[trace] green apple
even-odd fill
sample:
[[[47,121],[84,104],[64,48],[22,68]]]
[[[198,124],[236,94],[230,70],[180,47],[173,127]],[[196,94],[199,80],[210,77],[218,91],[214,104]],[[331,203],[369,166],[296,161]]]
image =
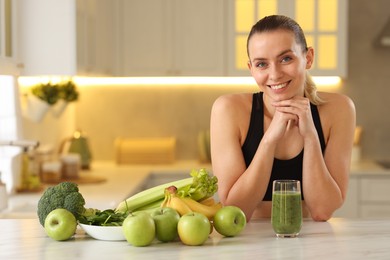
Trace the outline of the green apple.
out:
[[[156,231],[156,236],[159,241],[164,242],[169,242],[175,240],[178,236],[177,226],[180,218],[179,214],[175,209],[167,207],[163,207],[165,208],[161,208],[157,209],[151,213],[151,215],[155,223]]]
[[[134,246],[140,247],[143,246],[147,246],[151,244],[155,237],[155,224],[153,219],[150,214],[140,211],[138,212],[130,213],[123,222],[122,226],[125,237],[128,242]]]
[[[46,218],[44,224],[44,228],[47,235],[53,239],[58,241],[62,241],[67,240],[72,237],[75,233],[77,226],[77,221],[74,215],[69,211],[65,209],[61,208],[57,208],[49,213]]]
[[[237,235],[245,228],[246,224],[246,217],[243,211],[239,207],[233,206],[225,206],[218,210],[213,219],[213,224],[216,231],[222,235],[229,237],[232,237]]]
[[[191,212],[184,215],[179,219],[178,226],[178,232],[181,242],[186,245],[196,246],[204,244],[208,238],[210,232],[211,226],[210,222],[206,216],[200,213],[195,212]]]

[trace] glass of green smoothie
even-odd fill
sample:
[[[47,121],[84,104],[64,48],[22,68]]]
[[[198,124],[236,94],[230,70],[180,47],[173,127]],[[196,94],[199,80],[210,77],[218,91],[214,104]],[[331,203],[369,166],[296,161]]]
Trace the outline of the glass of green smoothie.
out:
[[[275,180],[273,183],[272,208],[271,219],[272,226],[277,237],[294,237],[298,236],[301,229],[302,223],[301,189],[300,185],[300,181],[296,180]]]

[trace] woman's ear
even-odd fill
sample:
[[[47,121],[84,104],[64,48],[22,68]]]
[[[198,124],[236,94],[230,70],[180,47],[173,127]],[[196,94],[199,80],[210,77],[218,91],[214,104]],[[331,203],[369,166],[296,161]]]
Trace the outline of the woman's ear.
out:
[[[314,49],[311,47],[309,47],[306,53],[306,69],[310,69],[313,63],[314,59]]]
[[[251,68],[252,66],[250,61],[248,61],[247,64],[249,70],[251,70]]]
[[[250,60],[247,62],[247,64],[249,71],[253,77],[252,68],[252,64]]]

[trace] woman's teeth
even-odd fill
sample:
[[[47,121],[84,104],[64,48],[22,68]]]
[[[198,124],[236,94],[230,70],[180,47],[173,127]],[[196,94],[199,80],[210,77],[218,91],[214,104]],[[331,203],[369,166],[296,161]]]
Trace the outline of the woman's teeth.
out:
[[[274,85],[270,85],[271,89],[274,89],[275,90],[283,88],[287,86],[287,83],[281,83],[283,84]]]

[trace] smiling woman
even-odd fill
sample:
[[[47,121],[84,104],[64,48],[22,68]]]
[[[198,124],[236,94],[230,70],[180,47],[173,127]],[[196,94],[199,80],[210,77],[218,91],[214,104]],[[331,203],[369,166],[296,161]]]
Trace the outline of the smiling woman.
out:
[[[247,39],[248,68],[259,89],[258,93],[227,94],[220,97],[214,103],[211,114],[210,132],[211,136],[211,159],[213,163],[213,173],[218,177],[219,183],[218,195],[223,204],[239,206],[246,214],[247,219],[270,217],[272,194],[272,181],[279,179],[299,180],[302,185],[302,209],[306,217],[310,216],[315,220],[328,220],[336,209],[342,205],[346,194],[355,123],[355,110],[353,102],[346,96],[336,93],[318,92],[315,83],[307,71],[312,68],[315,50],[307,45],[305,36],[299,24],[291,18],[281,15],[271,15],[263,18],[253,25]]]

